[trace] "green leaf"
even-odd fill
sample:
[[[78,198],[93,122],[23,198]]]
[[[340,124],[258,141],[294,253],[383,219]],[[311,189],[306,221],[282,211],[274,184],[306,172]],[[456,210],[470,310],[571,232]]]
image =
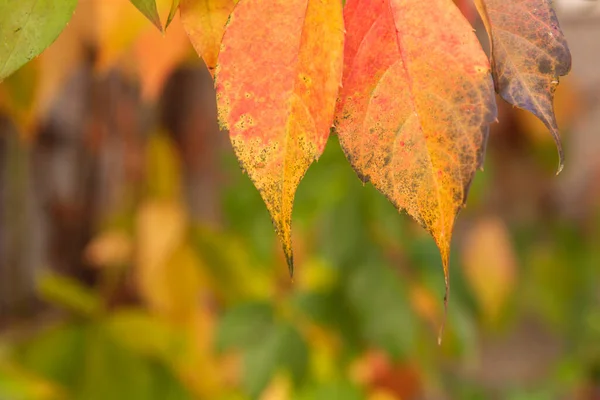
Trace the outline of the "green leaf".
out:
[[[184,335],[180,332],[172,328],[163,321],[140,309],[130,308],[132,309],[121,309],[114,312],[103,321],[103,325],[107,332],[115,342],[127,349],[137,354],[154,357],[160,360],[168,361],[172,361],[182,354],[185,350]]]
[[[414,318],[405,289],[401,284],[398,278],[391,269],[378,263],[362,265],[352,271],[348,276],[347,291],[348,302],[355,311],[360,322],[363,338],[372,344],[383,349],[393,357],[398,357],[408,353],[414,348],[415,338],[415,323]]]
[[[55,41],[70,19],[77,4],[77,0],[26,0],[12,1],[2,0],[0,6],[0,82],[22,66],[38,55]]]
[[[15,353],[15,358],[18,363],[29,371],[66,387],[72,387],[76,384],[80,371],[80,367],[83,363],[85,358],[85,343],[87,330],[85,325],[75,324],[61,324],[43,330],[31,340],[24,343]]]
[[[172,21],[179,7],[179,0],[173,0],[171,6],[171,7],[167,20],[165,24],[165,30],[166,30]]]
[[[231,309],[223,316],[218,327],[216,348],[220,351],[231,349],[246,349],[263,340],[265,336],[273,326],[273,309],[269,304],[263,303],[246,303]]]
[[[163,32],[162,25],[156,4],[155,0],[130,0],[133,5],[151,22],[156,26],[159,31]]]
[[[58,391],[51,383],[32,375],[27,371],[22,371],[17,368],[4,368],[0,365],[0,399],[21,400],[56,400],[60,399]]]
[[[244,360],[244,371],[243,384],[248,394],[253,398],[258,397],[279,370],[284,370],[289,373],[295,384],[299,385],[305,377],[308,363],[308,349],[306,343],[300,334],[293,326],[286,324],[273,328],[263,336],[261,341],[257,343],[246,352]]]
[[[121,399],[134,400],[187,400],[192,398],[177,380],[173,373],[164,365],[130,351],[113,340],[99,324],[88,331],[86,360],[80,367],[81,380],[76,395],[72,398],[91,400]]]
[[[88,316],[93,315],[99,312],[102,306],[100,298],[91,290],[72,278],[66,276],[62,276],[52,273],[48,273],[40,278],[38,282],[38,291],[42,297],[47,301],[63,306],[81,314]]]

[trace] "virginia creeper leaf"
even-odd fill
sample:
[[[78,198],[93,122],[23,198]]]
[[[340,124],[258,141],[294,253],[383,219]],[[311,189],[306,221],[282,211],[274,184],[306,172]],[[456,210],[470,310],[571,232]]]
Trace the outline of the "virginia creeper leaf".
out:
[[[476,170],[482,163],[489,126],[496,118],[497,111],[489,63],[470,26],[451,0],[381,0],[377,1],[349,0],[345,12],[347,46],[360,42],[341,92],[342,111],[336,117],[340,143],[350,163],[363,182],[370,182],[399,209],[403,209],[431,233],[440,249],[446,283],[446,299],[448,292],[448,264],[451,235],[456,216],[465,203],[469,186]],[[354,12],[369,14],[376,10],[377,19],[352,17]],[[366,32],[362,39],[352,37],[356,32]],[[369,24],[368,29],[361,27],[363,23]]]
[[[194,48],[198,54],[204,61],[213,76],[216,65],[221,41],[227,20],[232,11],[237,0],[181,0],[179,5],[181,21],[187,33]]]
[[[553,108],[554,93],[559,81],[559,76],[567,75],[571,67],[571,55],[566,41],[561,30],[550,0],[476,0],[475,2],[490,38],[491,48],[491,61],[496,90],[504,100],[520,108],[530,111],[544,123],[551,133],[556,143],[559,155],[558,173],[563,169],[563,151]]]
[[[162,25],[156,4],[156,0],[130,0],[133,5],[154,25],[162,32]]]
[[[17,1],[0,1],[0,82],[19,68],[38,55],[46,48],[55,41],[72,16],[78,0],[64,0],[59,2],[51,0],[21,0]]]
[[[171,7],[165,25],[165,30],[166,30],[174,18],[176,13],[179,8],[179,6],[180,0],[173,0],[171,4]]]
[[[216,73],[216,84],[219,119],[224,128],[229,130],[232,144],[241,165],[259,191],[271,215],[277,234],[281,239],[291,275],[294,271],[291,240],[291,219],[294,194],[299,183],[311,163],[322,154],[332,125],[335,103],[342,75],[344,33],[341,2],[314,0],[242,0],[234,9],[224,35]],[[268,15],[269,23],[256,23]]]

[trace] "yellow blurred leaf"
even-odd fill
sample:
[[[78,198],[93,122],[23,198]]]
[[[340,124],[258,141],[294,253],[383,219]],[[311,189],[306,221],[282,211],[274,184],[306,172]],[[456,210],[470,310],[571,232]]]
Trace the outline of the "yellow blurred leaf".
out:
[[[178,275],[178,279],[185,279],[182,274],[189,275],[188,266],[181,267],[181,263],[171,261],[183,243],[186,229],[186,216],[182,206],[178,202],[166,200],[147,201],[140,208],[137,215],[136,234],[137,240],[136,269],[137,277],[136,281],[142,295],[152,308],[167,314],[173,313],[173,294],[171,288],[167,283],[171,276]]]
[[[260,397],[260,400],[287,400],[291,399],[291,384],[290,380],[286,375],[282,374],[278,374],[274,378],[269,385],[263,392]]]
[[[296,288],[299,290],[311,290],[315,291],[326,290],[333,286],[338,278],[337,271],[338,270],[326,264],[325,261],[319,258],[311,258],[304,263],[294,279]]]
[[[223,382],[239,371],[239,365],[236,360],[218,358],[214,350],[214,337],[217,320],[214,312],[210,306],[205,304],[200,304],[193,313],[186,328],[187,341],[189,345],[187,355],[179,361],[178,365],[181,374],[189,385],[200,398],[216,398],[223,386]]]
[[[94,0],[94,5],[96,13],[95,22],[96,32],[96,36],[98,44],[98,67],[102,71],[115,65],[125,52],[129,50],[138,36],[145,30],[156,29],[148,24],[145,18],[130,2],[121,0]]]
[[[387,390],[383,389],[378,389],[372,393],[368,396],[368,400],[402,400],[401,398],[396,396],[391,392]]]
[[[487,217],[478,221],[467,233],[462,248],[462,258],[465,278],[477,300],[486,320],[493,323],[499,316],[509,294],[514,288],[516,277],[517,262],[507,228],[503,222],[497,217]]]
[[[180,167],[180,163],[174,147],[170,139],[165,134],[155,134],[150,137],[146,149],[146,170],[148,191],[151,197],[170,199],[178,198],[181,194]]]
[[[323,327],[310,323],[302,330],[311,346],[310,359],[310,366],[313,374],[318,381],[325,382],[333,380],[336,376],[338,372],[338,367],[336,363],[342,344],[340,338],[334,333],[327,330]]]

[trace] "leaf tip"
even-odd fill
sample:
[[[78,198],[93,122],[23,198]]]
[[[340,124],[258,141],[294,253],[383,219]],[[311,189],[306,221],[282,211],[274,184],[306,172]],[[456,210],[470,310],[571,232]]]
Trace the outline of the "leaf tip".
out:
[[[558,148],[559,164],[557,170],[556,175],[559,175],[563,169],[564,167],[564,153],[561,145],[558,142]]]
[[[285,256],[288,267],[290,278],[293,283],[294,277],[294,270],[293,253],[291,249],[292,248],[288,248],[284,249]]]
[[[444,276],[445,285],[444,304],[444,309],[441,323],[438,335],[438,345],[441,346],[445,328],[447,318],[448,308],[449,288],[450,288],[449,284],[448,263],[448,258],[443,256]]]

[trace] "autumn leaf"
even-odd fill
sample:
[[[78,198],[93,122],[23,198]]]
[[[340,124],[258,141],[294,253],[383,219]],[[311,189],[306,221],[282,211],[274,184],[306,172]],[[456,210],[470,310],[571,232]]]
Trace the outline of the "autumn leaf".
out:
[[[179,8],[181,21],[196,51],[204,61],[213,76],[216,65],[221,41],[227,20],[233,9],[236,2],[235,0],[180,0]]]
[[[559,154],[559,165],[557,174],[563,169],[564,157],[553,105],[554,93],[559,82],[559,77],[569,73],[571,66],[571,55],[551,4],[551,0],[476,0],[476,5],[486,27],[491,43],[491,61],[496,90],[504,100],[520,108],[530,111],[544,123],[554,138]]]
[[[345,12],[348,45],[360,42],[341,92],[342,111],[337,117],[338,136],[345,154],[362,181],[370,182],[400,210],[405,210],[433,235],[441,253],[446,283],[446,299],[448,291],[448,262],[452,230],[456,216],[465,203],[469,187],[477,168],[481,166],[490,123],[496,119],[496,105],[488,61],[470,26],[451,0],[435,0],[424,2],[417,0],[388,0],[376,2],[349,0]],[[369,15],[368,7],[378,10],[378,19],[351,18],[355,9]],[[353,38],[354,32],[366,32],[362,39]],[[369,24],[368,29],[356,25]]]
[[[163,32],[162,25],[155,0],[130,0],[133,5],[160,31]]]
[[[217,99],[219,110],[219,119],[223,127],[229,130],[234,150],[241,164],[259,191],[270,213],[278,235],[281,239],[291,275],[294,272],[291,240],[291,220],[293,200],[297,186],[311,163],[320,156],[324,148],[332,125],[335,103],[342,75],[343,26],[341,1],[301,0],[243,0],[234,10],[224,35],[216,76]],[[257,23],[264,15],[269,15],[269,23]]]
[[[41,53],[47,47],[55,41],[72,16],[78,0],[66,0],[58,2],[50,0],[21,0],[19,1],[0,1],[0,51],[0,82],[9,75]]]

